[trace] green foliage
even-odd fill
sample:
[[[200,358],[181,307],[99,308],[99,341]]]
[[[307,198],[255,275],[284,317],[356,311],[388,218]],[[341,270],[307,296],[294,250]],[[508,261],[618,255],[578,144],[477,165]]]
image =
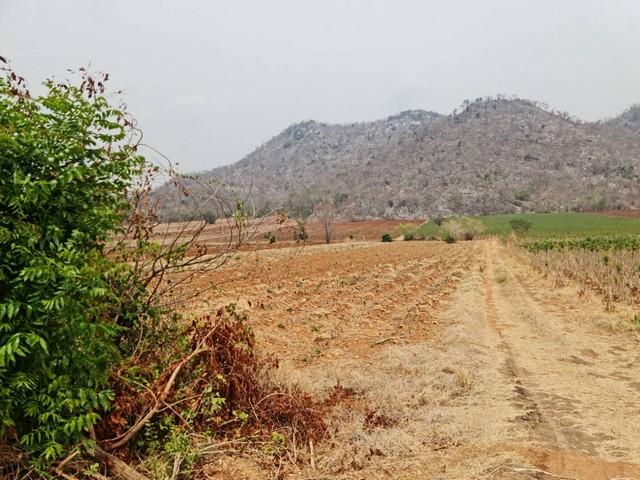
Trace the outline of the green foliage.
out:
[[[515,219],[521,219],[533,223],[527,234],[532,237],[578,237],[612,235],[640,234],[640,223],[638,219],[608,216],[585,213],[568,212],[566,213],[537,213],[492,215],[473,217],[480,221],[485,227],[484,234],[491,235],[509,235],[514,232],[510,222]]]
[[[603,197],[596,200],[592,202],[591,207],[593,211],[604,211],[608,209],[609,207],[609,203],[607,199]]]
[[[189,431],[177,425],[173,417],[165,415],[161,421],[150,423],[146,426],[143,432],[143,439],[139,442],[147,454],[146,459],[146,466],[153,474],[153,478],[169,478],[173,472],[175,458],[180,458],[179,473],[188,476],[194,463],[199,456]],[[189,414],[188,410],[185,415]]]
[[[443,230],[441,239],[447,243],[455,243],[456,239],[454,235],[448,230]]]
[[[201,215],[201,219],[205,221],[208,224],[215,224],[216,220],[216,213],[210,210],[205,210],[207,211],[203,211]]]
[[[440,225],[442,225],[442,219],[439,219],[440,224],[436,223],[432,220],[419,226],[417,230],[420,237],[428,239],[438,238],[441,234],[441,229]]]
[[[128,207],[126,191],[134,177],[142,172],[144,161],[126,141],[130,125],[123,112],[110,106],[102,94],[103,84],[84,77],[80,87],[46,82],[46,95],[31,98],[9,75],[0,79],[0,216],[0,439],[21,444],[24,449],[45,461],[61,456],[67,446],[77,443],[99,419],[99,413],[108,409],[113,395],[106,384],[109,368],[118,357],[116,341],[128,314],[113,289],[127,280],[128,267],[108,259],[104,252],[106,242],[120,229]]]
[[[484,231],[484,225],[478,219],[470,217],[456,217],[458,218],[448,219],[441,228],[446,231],[446,235],[454,238],[454,240],[473,240],[473,238]]]
[[[522,191],[517,191],[515,194],[515,199],[519,201],[526,201],[530,199],[530,194],[528,190],[520,190]]]
[[[602,236],[640,235],[640,223],[638,219],[608,216],[584,213],[566,212],[568,213],[546,213],[506,214],[469,217],[460,217],[443,220],[439,226],[432,220],[418,227],[418,235],[424,238],[442,237],[444,229],[452,230],[451,226],[462,219],[463,224],[472,220],[477,221],[482,227],[479,231],[484,235],[491,235],[506,236],[515,232],[511,221],[526,222],[531,224],[527,232],[528,236],[534,238],[578,238]],[[458,238],[464,238],[464,234]]]
[[[334,204],[335,206],[339,206],[346,202],[350,196],[346,193],[342,192],[339,192],[334,195]]]
[[[313,213],[313,206],[318,202],[320,198],[316,190],[312,188],[306,188],[300,191],[290,192],[287,203],[287,210],[290,215],[295,218],[306,219]]]
[[[393,240],[392,236],[388,233],[386,233],[382,235],[382,242],[392,242]]]
[[[409,224],[401,224],[397,227],[403,236],[404,241],[410,241],[414,240],[418,238],[418,230],[415,225]]]
[[[520,235],[524,235],[528,232],[532,225],[533,224],[529,221],[523,219],[517,218],[513,219],[509,222],[514,232]]]

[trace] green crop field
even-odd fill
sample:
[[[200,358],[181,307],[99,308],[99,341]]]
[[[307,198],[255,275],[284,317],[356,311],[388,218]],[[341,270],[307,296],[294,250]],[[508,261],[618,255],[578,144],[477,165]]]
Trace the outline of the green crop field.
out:
[[[584,213],[536,213],[528,214],[496,215],[477,217],[486,227],[485,233],[499,235],[510,234],[513,230],[509,222],[514,219],[524,219],[532,224],[527,235],[542,237],[579,237],[599,235],[640,234],[640,220],[620,217],[614,217]]]
[[[513,233],[513,229],[510,222],[515,219],[524,220],[532,224],[526,236],[540,238],[581,238],[591,236],[622,235],[640,235],[640,219],[607,216],[585,213],[571,213],[538,213],[494,215],[471,217],[481,222],[485,226],[482,235],[496,235],[501,236]],[[446,227],[448,219],[440,227],[430,222],[421,226],[419,230],[420,234],[427,237],[440,235]]]

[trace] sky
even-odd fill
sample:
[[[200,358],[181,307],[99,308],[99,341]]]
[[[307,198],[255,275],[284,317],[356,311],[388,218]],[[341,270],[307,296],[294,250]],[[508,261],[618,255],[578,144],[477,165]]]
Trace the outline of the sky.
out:
[[[640,0],[183,0],[0,0],[0,55],[7,57],[16,71],[27,78],[33,91],[48,76],[66,77],[66,69],[90,65],[93,70],[110,73],[112,91],[122,89],[128,107],[146,136],[144,140],[179,164],[182,171],[199,171],[235,162],[294,122],[311,119],[331,123],[346,123],[379,119],[411,108],[449,113],[466,99],[501,93],[539,101],[588,121],[614,116],[640,100]]]

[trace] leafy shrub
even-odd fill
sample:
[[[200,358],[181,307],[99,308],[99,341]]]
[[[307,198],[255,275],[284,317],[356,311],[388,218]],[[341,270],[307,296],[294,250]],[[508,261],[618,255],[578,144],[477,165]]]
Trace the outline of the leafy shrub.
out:
[[[401,224],[397,227],[403,236],[404,241],[411,241],[416,239],[417,237],[417,227],[411,224]]]
[[[530,199],[530,195],[529,191],[525,190],[522,190],[515,193],[515,199],[519,201],[526,201]]]
[[[455,243],[456,239],[454,235],[448,230],[445,229],[442,234],[442,240],[446,242],[447,243]]]
[[[143,168],[145,162],[125,140],[132,127],[123,112],[112,107],[102,95],[104,84],[85,76],[79,86],[46,82],[46,94],[40,97],[31,97],[18,77],[10,71],[0,82],[0,168],[4,173],[0,178],[0,439],[19,443],[27,451],[47,461],[62,455],[65,446],[75,443],[99,421],[99,413],[108,409],[113,395],[107,384],[109,368],[118,358],[117,340],[131,321],[131,314],[115,292],[128,279],[129,266],[109,259],[105,254],[106,242],[119,231],[128,212],[127,189]]]
[[[591,209],[594,211],[604,211],[608,209],[609,207],[609,203],[607,199],[603,197],[591,203]]]
[[[477,219],[466,217],[462,217],[454,219],[448,220],[445,225],[446,231],[456,240],[472,240],[484,230],[484,225]]]
[[[382,235],[382,242],[392,242],[393,240],[392,236],[388,233],[386,233]]]
[[[516,234],[521,235],[526,234],[531,227],[532,223],[526,220],[522,219],[514,219],[509,222],[512,228]]]

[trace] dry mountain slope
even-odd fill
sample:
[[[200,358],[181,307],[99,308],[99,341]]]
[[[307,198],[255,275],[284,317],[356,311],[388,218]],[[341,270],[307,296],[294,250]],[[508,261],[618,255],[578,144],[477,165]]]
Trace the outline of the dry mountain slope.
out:
[[[340,211],[355,218],[378,217],[422,217],[435,214],[509,212],[527,210],[589,209],[595,207],[637,206],[640,190],[640,108],[634,107],[615,119],[603,122],[585,123],[572,120],[568,115],[550,112],[530,100],[480,99],[472,103],[466,103],[462,112],[445,116],[425,111],[408,111],[379,121],[342,125],[332,125],[310,121],[294,124],[235,164],[210,170],[202,175],[219,179],[237,188],[246,189],[250,186],[252,197],[259,207],[270,208],[290,203],[300,197],[300,192],[311,191],[313,195],[332,195],[338,199]]]

